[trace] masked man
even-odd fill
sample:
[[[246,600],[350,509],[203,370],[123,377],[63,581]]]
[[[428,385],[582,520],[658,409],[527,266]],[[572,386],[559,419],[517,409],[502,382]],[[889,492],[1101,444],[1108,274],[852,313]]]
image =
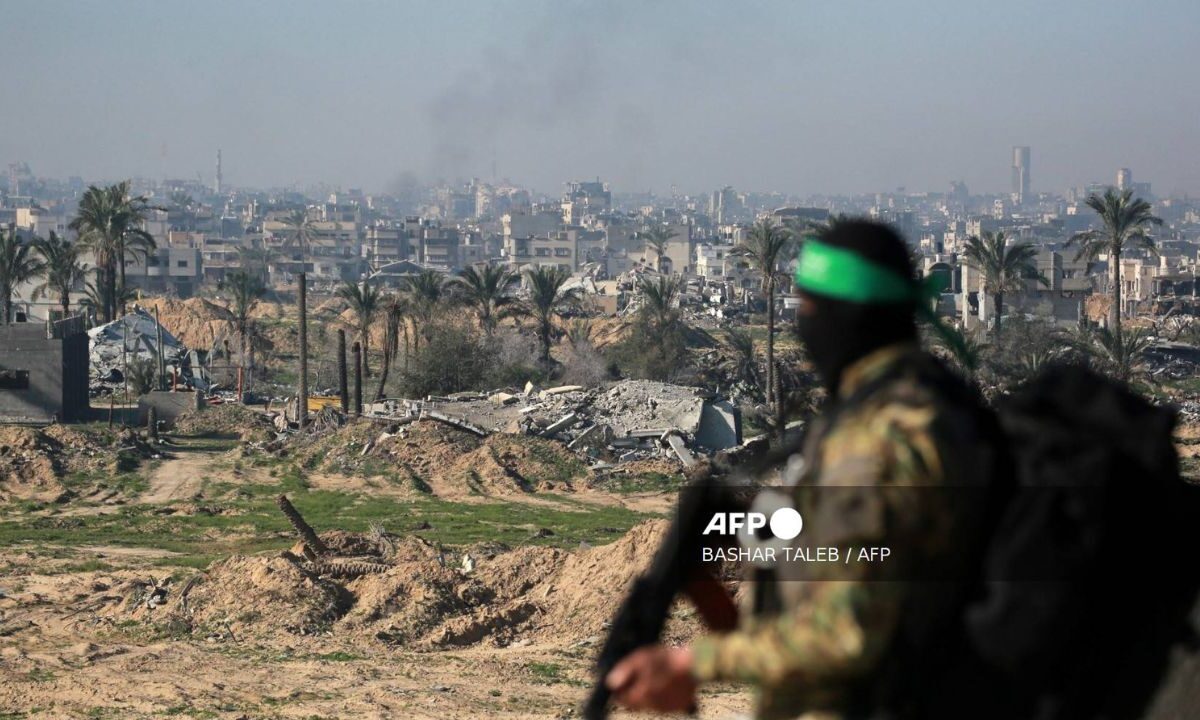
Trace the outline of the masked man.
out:
[[[648,646],[629,655],[606,678],[618,702],[634,709],[680,712],[693,707],[698,684],[720,680],[746,681],[758,687],[756,717],[817,719],[910,715],[920,684],[941,676],[946,642],[952,642],[982,516],[981,492],[953,493],[950,488],[987,488],[997,461],[994,429],[974,392],[919,347],[915,314],[926,313],[936,292],[916,279],[904,241],[885,225],[856,221],[842,223],[802,246],[794,279],[801,302],[796,328],[832,400],[808,432],[801,451],[770,473],[781,478],[805,520],[803,542],[851,553],[864,547],[890,548],[888,562],[805,563],[786,563],[754,575],[735,631],[702,637],[689,647]]]

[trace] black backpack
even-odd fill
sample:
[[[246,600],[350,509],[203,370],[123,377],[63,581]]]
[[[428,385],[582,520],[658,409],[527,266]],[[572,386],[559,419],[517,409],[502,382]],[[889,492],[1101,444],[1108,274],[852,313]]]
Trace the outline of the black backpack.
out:
[[[1052,718],[1056,720],[1140,718],[1165,674],[1171,649],[1189,636],[1188,620],[1200,590],[1200,489],[1182,481],[1172,437],[1175,412],[1152,405],[1123,386],[1076,365],[1051,368],[999,404],[998,415],[1012,467],[983,550],[977,586],[965,604],[958,657],[943,691],[943,709],[928,716]]]

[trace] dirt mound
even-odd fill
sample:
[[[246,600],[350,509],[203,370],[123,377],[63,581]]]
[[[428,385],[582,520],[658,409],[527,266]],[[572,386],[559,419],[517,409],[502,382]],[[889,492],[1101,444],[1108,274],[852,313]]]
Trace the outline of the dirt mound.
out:
[[[667,530],[668,520],[651,520],[636,525],[617,541],[607,545],[594,547],[569,555],[544,592],[548,609],[546,624],[548,631],[555,635],[576,635],[584,637],[601,634],[633,581],[648,565]]]
[[[59,495],[63,489],[59,479],[63,472],[61,460],[62,444],[38,429],[22,427],[0,427],[0,499],[6,500],[15,498],[41,500],[50,500]]]
[[[488,642],[502,646],[531,632],[556,641],[572,642],[601,635],[634,578],[644,569],[665,532],[666,520],[643,522],[614,543],[571,553],[556,548],[483,546],[448,552],[418,537],[398,538],[376,534],[332,532],[321,536],[333,553],[310,563],[291,552],[278,557],[234,557],[212,564],[188,597],[193,628],[225,624],[233,633],[310,632],[321,630],[373,638],[390,645],[421,650]],[[694,630],[694,621],[672,632],[675,638]]]
[[[229,335],[234,317],[228,309],[211,301],[201,298],[190,298],[186,300],[160,297],[147,299],[139,304],[152,313],[157,308],[161,325],[190,349],[208,350],[219,339]]]
[[[180,416],[176,421],[175,430],[178,434],[197,436],[212,435],[237,436],[244,440],[261,440],[273,438],[274,434],[269,421],[263,413],[235,403],[226,403],[218,405],[205,407],[198,411],[191,411]]]
[[[296,450],[296,456],[305,467],[345,475],[374,475],[391,473],[411,482],[413,486],[440,496],[460,496],[466,494],[507,495],[546,489],[570,489],[573,484],[588,477],[589,469],[559,443],[539,438],[500,434],[482,438],[429,419],[392,429],[371,422],[353,422]]]
[[[333,581],[320,578],[283,557],[249,557],[236,555],[209,566],[205,577],[191,590],[188,599],[192,622],[198,626],[210,625],[225,626],[235,634],[285,631],[298,634],[309,634],[325,630],[342,615],[348,603],[343,589]]]

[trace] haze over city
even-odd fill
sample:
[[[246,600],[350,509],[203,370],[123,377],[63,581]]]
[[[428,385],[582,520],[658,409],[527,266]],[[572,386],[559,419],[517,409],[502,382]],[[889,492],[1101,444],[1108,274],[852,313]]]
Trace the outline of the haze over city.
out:
[[[226,184],[245,187],[324,186],[386,191],[405,184],[501,177],[544,192],[558,193],[566,180],[599,177],[624,191],[705,192],[723,185],[800,194],[939,190],[961,179],[975,192],[1007,191],[1012,145],[1034,148],[1033,191],[1054,192],[1093,181],[1110,182],[1115,168],[1132,167],[1163,196],[1200,192],[1200,93],[1195,92],[1193,37],[1200,24],[1200,2],[1162,0],[1144,3],[1080,2],[702,2],[290,3],[10,2],[0,25],[0,97],[8,98],[0,131],[0,162],[25,161],[40,175],[110,180],[134,176],[212,179],[214,151],[223,148]]]

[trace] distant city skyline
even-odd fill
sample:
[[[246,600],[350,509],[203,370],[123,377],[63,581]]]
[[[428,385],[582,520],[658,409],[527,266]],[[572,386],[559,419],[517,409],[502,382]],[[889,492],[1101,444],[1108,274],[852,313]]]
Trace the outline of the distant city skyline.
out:
[[[0,10],[0,101],[6,110],[0,132],[0,167],[21,160],[42,176],[197,178],[214,185],[216,152],[222,150],[223,186],[265,187],[326,185],[381,193],[409,183],[506,178],[554,196],[571,180],[600,177],[619,192],[706,194],[722,187],[803,195],[949,190],[951,181],[964,180],[973,194],[1010,191],[1015,146],[1032,148],[1031,193],[1058,192],[1091,182],[1113,183],[1123,167],[1161,196],[1200,193],[1200,99],[1191,76],[1199,56],[1189,35],[1200,25],[1200,3],[1172,0],[1141,3],[925,1],[919,9],[872,2],[542,2],[510,0],[487,4],[262,2],[249,5],[221,0],[194,6],[123,0],[105,4],[10,0]]]

